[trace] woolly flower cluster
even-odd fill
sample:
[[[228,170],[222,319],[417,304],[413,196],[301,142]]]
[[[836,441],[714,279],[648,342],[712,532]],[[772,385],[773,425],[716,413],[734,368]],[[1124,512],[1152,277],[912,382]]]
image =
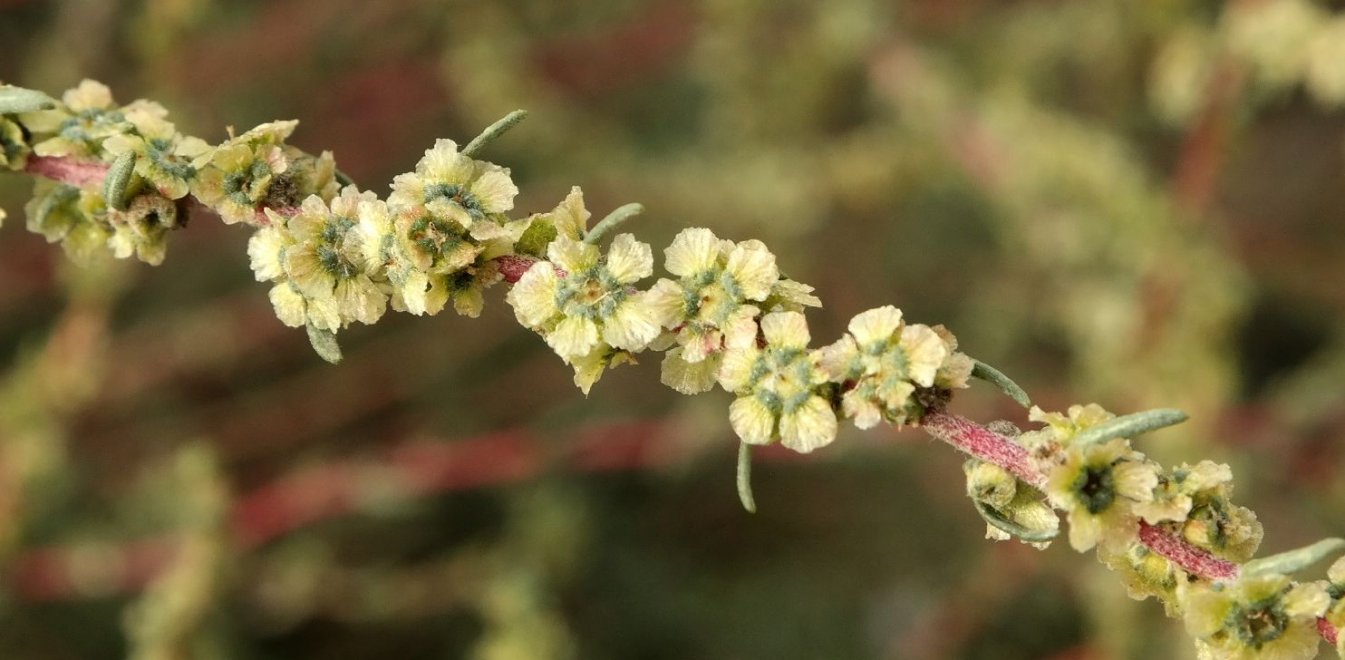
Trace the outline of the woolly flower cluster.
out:
[[[354,322],[373,324],[389,307],[417,314],[436,314],[451,302],[459,313],[476,317],[484,304],[481,291],[501,278],[490,260],[509,251],[528,223],[509,222],[501,214],[511,208],[516,190],[504,169],[460,155],[454,142],[442,139],[422,157],[414,172],[397,177],[387,202],[349,185],[329,201],[311,194],[294,210],[262,204],[267,222],[250,240],[249,250],[256,279],[273,283],[270,297],[279,318],[288,325],[335,332]],[[245,151],[252,154],[255,172],[269,171],[257,165],[284,153],[265,147],[281,128],[271,126],[254,139],[236,138],[240,163]],[[238,201],[241,218],[253,207]]]
[[[82,262],[108,251],[117,258],[134,258],[156,265],[165,257],[167,233],[186,224],[188,194],[192,194],[227,221],[264,225],[269,222],[262,208],[297,210],[300,201],[313,194],[327,201],[336,193],[335,166],[329,153],[315,158],[283,143],[296,122],[277,122],[259,127],[214,148],[201,139],[180,134],[161,105],[140,99],[124,106],[116,103],[106,85],[86,79],[56,101],[19,88],[1,87],[11,101],[10,112],[0,108],[0,168],[31,171],[53,179],[40,181],[26,209],[28,229],[61,244],[69,255]],[[130,169],[118,176],[115,164],[124,161]]]
[[[665,350],[661,381],[681,393],[694,394],[719,386],[737,397],[730,407],[730,424],[743,443],[758,445],[778,442],[795,451],[810,452],[835,440],[839,417],[852,417],[859,428],[869,428],[884,420],[895,424],[918,423],[925,410],[947,398],[948,389],[965,387],[973,362],[956,351],[955,339],[945,331],[920,325],[906,326],[893,306],[868,311],[855,318],[843,340],[822,349],[809,349],[811,337],[802,308],[820,305],[808,286],[781,277],[774,255],[760,242],[722,240],[707,228],[689,228],[679,233],[664,251],[664,267],[674,278],[662,278],[646,291],[636,285],[653,272],[651,248],[625,233],[615,238],[606,254],[578,237],[578,231],[556,231],[544,258],[531,266],[507,296],[521,323],[543,335],[556,353],[576,368],[576,382],[586,393],[603,369],[649,348]],[[554,217],[578,218],[572,203],[568,213],[552,212]]]

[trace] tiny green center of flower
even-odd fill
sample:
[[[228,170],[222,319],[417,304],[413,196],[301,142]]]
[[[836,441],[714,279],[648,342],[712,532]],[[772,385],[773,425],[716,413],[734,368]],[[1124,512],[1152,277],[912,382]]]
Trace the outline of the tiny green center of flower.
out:
[[[464,242],[463,238],[452,223],[426,215],[422,217],[412,224],[408,233],[408,237],[419,249],[435,258],[439,258],[458,247]]]
[[[1288,617],[1270,602],[1263,602],[1237,609],[1230,615],[1234,619],[1233,627],[1240,640],[1246,645],[1258,650],[1265,644],[1279,638],[1288,625]]]
[[[485,212],[478,198],[470,191],[460,184],[432,184],[425,186],[423,200],[427,204],[440,199],[444,199],[455,204],[464,210],[474,220],[484,218]]]
[[[1074,489],[1079,500],[1085,507],[1090,514],[1099,514],[1110,507],[1115,498],[1114,481],[1111,464],[1099,466],[1091,465],[1086,467],[1076,480]]]

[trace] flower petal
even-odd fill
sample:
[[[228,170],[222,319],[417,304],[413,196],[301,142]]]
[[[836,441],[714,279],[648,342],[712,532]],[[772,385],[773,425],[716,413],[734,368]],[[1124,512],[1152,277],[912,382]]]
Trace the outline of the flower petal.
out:
[[[746,300],[763,301],[771,292],[772,288],[779,279],[779,272],[775,257],[764,244],[756,240],[748,240],[737,244],[729,253],[725,269],[732,275]]]
[[[860,346],[867,347],[876,344],[886,343],[902,326],[902,312],[894,306],[887,305],[882,307],[868,310],[853,317],[849,323],[848,330]]]
[[[661,366],[661,382],[682,394],[697,394],[711,390],[716,381],[720,360],[713,357],[692,364],[682,358],[682,349],[678,347],[671,350],[666,354]]]
[[[656,321],[652,312],[642,297],[637,295],[627,299],[620,304],[613,315],[605,320],[602,332],[603,340],[615,348],[631,351],[642,351],[652,340],[660,334],[661,327]]]
[[[803,349],[807,347],[810,337],[806,320],[803,314],[796,312],[775,312],[766,315],[762,318],[760,326],[768,344],[778,347]]]
[[[553,264],[543,261],[533,264],[524,274],[506,296],[506,300],[514,309],[520,323],[529,328],[536,328],[558,313],[555,297],[560,283]]]
[[[798,409],[785,413],[780,419],[780,433],[782,445],[801,453],[807,453],[831,443],[836,437],[838,425],[834,410],[825,400],[818,396],[811,396]]]
[[[569,360],[581,357],[589,353],[598,342],[598,329],[594,322],[586,318],[578,317],[566,317],[551,332],[546,335],[546,341],[562,359]]]
[[[764,404],[754,397],[742,397],[735,400],[730,407],[730,422],[733,429],[742,441],[749,444],[764,445],[772,442],[775,419],[770,410]]]
[[[589,269],[596,265],[600,257],[599,247],[577,240],[558,236],[548,247],[547,253],[549,260],[570,274],[576,274]]]
[[[699,274],[716,266],[719,254],[719,240],[710,229],[703,228],[690,228],[680,231],[664,252],[666,270],[679,277],[686,277]]]
[[[648,244],[637,241],[632,234],[626,233],[615,237],[608,252],[606,263],[609,272],[620,284],[631,284],[652,274],[653,266],[652,250]]]

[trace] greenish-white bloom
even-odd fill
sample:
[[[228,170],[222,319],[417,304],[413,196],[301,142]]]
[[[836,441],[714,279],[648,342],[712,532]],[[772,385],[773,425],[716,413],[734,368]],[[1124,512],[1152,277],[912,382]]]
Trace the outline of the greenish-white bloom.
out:
[[[353,186],[348,186],[328,204],[315,195],[306,198],[296,214],[287,218],[271,212],[271,224],[257,231],[250,240],[248,249],[251,265],[258,280],[275,282],[269,296],[278,316],[287,326],[298,327],[310,324],[320,329],[336,331],[354,322],[371,324],[380,319],[388,304],[389,290],[380,263],[367,258],[364,234],[359,230],[362,210],[378,201],[370,192],[361,193]]]
[[[518,192],[507,169],[491,163],[475,160],[460,153],[452,140],[440,139],[418,162],[414,172],[399,175],[394,180],[388,203],[398,211],[409,209],[424,209],[429,217],[441,221],[450,221],[479,241],[500,237],[502,230],[495,217],[513,208],[513,201]]]
[[[634,352],[642,350],[659,334],[659,326],[645,293],[634,289],[632,285],[652,273],[652,251],[647,244],[636,241],[632,234],[621,234],[614,239],[606,256],[602,255],[597,246],[560,236],[548,248],[549,260],[536,262],[520,279],[507,296],[520,323],[541,333],[552,348],[568,363],[588,355],[601,343],[616,349]]]
[[[86,263],[97,254],[106,252],[108,242],[112,235],[112,229],[106,218],[107,209],[103,199],[98,193],[40,178],[35,184],[33,197],[25,206],[28,230],[42,235],[50,242],[60,242],[68,256],[78,264]]]
[[[766,300],[779,280],[779,273],[774,256],[761,241],[751,240],[738,243],[717,238],[708,228],[690,228],[680,232],[665,251],[665,266],[678,280],[662,279],[650,290],[649,298],[662,326],[674,332],[677,348],[669,352],[663,363],[663,382],[683,393],[690,394],[706,391],[714,385],[727,334],[735,325],[752,324],[761,311],[755,304]]]
[[[180,199],[188,194],[190,182],[196,175],[196,167],[192,164],[209,152],[211,147],[201,139],[179,134],[174,126],[156,113],[137,108],[126,110],[126,118],[136,128],[134,133],[120,133],[109,137],[103,144],[104,149],[113,156],[127,152],[136,153],[135,173],[145,179],[163,196],[169,199]]]
[[[108,224],[112,227],[113,233],[107,243],[116,258],[128,258],[132,256],[151,265],[161,264],[166,252],[168,231],[180,228],[179,209],[174,201],[154,193],[148,193],[135,196],[124,211],[107,208],[106,215]]]
[[[777,440],[797,452],[809,452],[833,442],[837,432],[837,419],[831,404],[826,396],[827,378],[808,349],[810,335],[804,316],[797,312],[775,312],[761,317],[760,330],[765,345],[759,346],[757,332],[735,332],[729,335],[719,377],[720,384],[738,397],[730,407],[730,424],[742,441],[751,444],[768,444]]]
[[[901,311],[892,305],[861,312],[850,321],[847,334],[835,343],[819,350],[820,366],[830,380],[842,385],[842,412],[861,429],[870,428],[885,420],[895,424],[918,423],[925,411],[913,395],[917,387],[932,388],[940,368],[951,354],[948,343],[927,325],[903,323]]]
[[[56,108],[21,114],[22,122],[35,136],[33,152],[40,156],[53,156],[94,157],[100,155],[102,142],[108,137],[125,132],[131,128],[121,110],[117,108],[109,89],[101,83],[86,79],[74,88],[66,91],[62,97],[62,103]],[[145,107],[160,107],[148,102],[137,102]]]
[[[311,194],[329,202],[340,189],[335,180],[335,163],[329,151],[314,157],[283,143],[298,125],[296,120],[265,123],[233,138],[196,158],[191,164],[199,171],[191,183],[191,191],[200,201],[213,209],[227,224],[242,223],[263,226],[271,221],[266,209],[285,215],[293,212]]]
[[[1194,466],[1184,464],[1170,471],[1160,473],[1153,501],[1137,504],[1134,510],[1148,522],[1168,528],[1195,546],[1208,550],[1221,557],[1239,563],[1247,561],[1255,554],[1263,535],[1262,527],[1252,510],[1231,503],[1232,475],[1229,466],[1206,460]]]
[[[1326,612],[1331,601],[1322,583],[1293,583],[1286,575],[1269,574],[1242,578],[1230,584],[1196,585],[1186,595],[1184,619],[1188,632],[1194,637],[1202,657],[1236,660],[1309,660],[1316,657],[1320,640],[1317,630],[1317,618]]]

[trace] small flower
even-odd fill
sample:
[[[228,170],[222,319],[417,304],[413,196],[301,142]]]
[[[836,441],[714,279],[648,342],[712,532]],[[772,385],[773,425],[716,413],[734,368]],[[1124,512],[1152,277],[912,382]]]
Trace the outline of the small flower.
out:
[[[730,334],[719,377],[722,387],[739,396],[730,407],[730,423],[742,441],[751,444],[768,444],[778,439],[787,447],[803,454],[833,442],[837,431],[837,418],[826,396],[826,375],[817,367],[816,358],[806,350],[810,337],[804,316],[797,312],[774,312],[763,317],[759,326],[765,342],[760,348],[756,331]]]
[[[1115,415],[1107,411],[1097,404],[1091,403],[1085,406],[1077,405],[1070,406],[1066,414],[1055,412],[1047,412],[1035,406],[1030,410],[1029,419],[1033,421],[1044,423],[1051,431],[1057,441],[1066,442],[1079,432],[1115,417]]]
[[[273,216],[274,223],[283,223],[291,241],[283,249],[283,272],[295,290],[309,300],[335,299],[340,326],[324,328],[334,330],[355,321],[368,324],[376,322],[386,310],[388,296],[382,283],[382,273],[368,268],[361,235],[357,230],[360,205],[376,199],[372,192],[361,193],[353,186],[348,186],[329,205],[316,196],[309,196],[302,204],[298,214],[287,219]],[[258,275],[274,273],[274,266],[266,255],[271,252],[270,245],[276,241],[271,235],[260,233],[258,252],[262,257],[253,261],[260,267]]]
[[[42,235],[50,242],[60,242],[65,251],[76,263],[85,264],[97,254],[105,252],[112,230],[106,219],[106,206],[100,194],[48,180],[39,180],[35,185],[33,198],[25,207],[28,230]]]
[[[539,261],[526,272],[506,297],[521,324],[542,333],[548,344],[568,363],[587,355],[601,342],[620,350],[641,351],[658,335],[659,327],[644,292],[633,291],[631,285],[652,273],[652,253],[649,245],[637,242],[631,234],[621,234],[615,238],[607,255],[603,257],[596,246],[564,237],[557,238],[548,249],[549,261]]]
[[[264,208],[283,216],[293,215],[306,197],[315,195],[325,202],[331,200],[338,192],[335,176],[335,163],[329,151],[315,157],[283,143],[297,125],[296,120],[265,123],[230,139],[194,160],[191,164],[200,171],[190,185],[192,193],[222,217],[226,224],[243,223],[262,226],[272,221]]]
[[[167,245],[167,232],[180,227],[179,210],[174,201],[153,193],[134,196],[124,211],[108,209],[107,220],[114,231],[107,243],[116,258],[123,259],[133,256],[150,265],[157,265],[163,262]]]
[[[17,123],[6,117],[0,116],[0,168],[8,169],[14,171],[21,171],[26,165],[28,156],[31,152],[31,148],[25,139],[23,130]]]
[[[1145,460],[1142,454],[1132,450],[1127,440],[1118,438],[1107,442],[1077,446],[1068,446],[1043,467],[1048,480],[1044,489],[1052,504],[1068,513],[1071,546],[1082,553],[1100,543],[1109,550],[1121,549],[1134,535],[1137,522],[1134,504],[1151,501],[1158,478],[1155,465]]]
[[[137,155],[135,173],[150,182],[163,197],[175,200],[186,196],[189,190],[189,184],[197,172],[193,162],[210,151],[210,146],[201,139],[180,135],[171,123],[154,113],[139,109],[126,111],[126,117],[135,127],[135,133],[124,133],[110,136],[102,145],[111,156],[129,152]]]
[[[513,208],[513,200],[518,191],[505,168],[487,162],[475,160],[460,153],[452,140],[439,139],[417,164],[415,171],[397,176],[393,183],[393,191],[388,200],[391,206],[403,209],[422,208],[435,219],[452,221],[480,240],[496,237],[498,226],[492,216],[506,212]]]
[[[1245,562],[1253,556],[1262,538],[1262,527],[1251,510],[1231,503],[1232,473],[1228,466],[1206,460],[1194,466],[1185,464],[1169,472],[1162,473],[1152,501],[1135,505],[1135,512],[1150,523],[1164,526],[1178,533],[1188,542],[1235,562]]]
[[[34,145],[33,152],[40,156],[65,156],[90,157],[99,155],[103,140],[113,135],[125,132],[130,126],[113,100],[110,90],[104,84],[85,79],[76,87],[64,93],[60,107],[49,110],[42,110],[21,115],[22,122],[34,135],[45,138]],[[141,102],[144,106],[158,105]]]
[[[1236,660],[1308,660],[1316,656],[1319,642],[1316,619],[1325,612],[1331,600],[1321,583],[1294,583],[1285,575],[1269,574],[1242,578],[1230,584],[1204,585],[1193,587],[1185,599],[1185,621],[1188,632],[1196,638],[1203,657],[1215,657]]]
[[[1163,604],[1169,616],[1179,616],[1187,582],[1186,573],[1166,559],[1141,543],[1133,541],[1120,548],[1099,547],[1099,560],[1111,569],[1119,572],[1129,597],[1136,600],[1143,600],[1151,596],[1157,597]]]
[[[927,325],[904,325],[900,310],[890,305],[862,312],[851,320],[848,333],[835,343],[819,350],[821,368],[831,381],[842,384],[842,412],[861,429],[871,428],[884,419],[898,425],[919,421],[925,412],[920,402],[913,395],[917,387],[926,388],[934,386],[936,375],[950,353],[946,342]]]
[[[289,168],[290,162],[280,145],[265,142],[253,143],[243,140],[246,134],[221,145],[202,158],[198,175],[192,183],[192,191],[200,201],[213,209],[226,224],[243,223],[261,225],[261,210],[268,198],[273,182]]]
[[[734,326],[752,322],[761,311],[751,303],[764,301],[780,278],[774,255],[759,241],[751,240],[738,243],[718,239],[709,229],[693,228],[681,231],[665,251],[665,266],[680,280],[661,279],[650,291],[649,298],[658,315],[661,325],[676,332],[675,340],[679,348],[664,358],[662,382],[688,395],[712,388],[724,346],[725,333]],[[710,364],[694,366],[706,361]]]
[[[957,352],[958,342],[955,336],[942,325],[935,325],[932,329],[943,341],[947,348],[949,355],[940,366],[934,377],[934,387],[943,390],[963,389],[969,387],[969,382],[974,366],[974,361],[964,353]]]

